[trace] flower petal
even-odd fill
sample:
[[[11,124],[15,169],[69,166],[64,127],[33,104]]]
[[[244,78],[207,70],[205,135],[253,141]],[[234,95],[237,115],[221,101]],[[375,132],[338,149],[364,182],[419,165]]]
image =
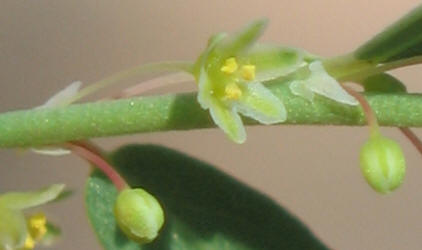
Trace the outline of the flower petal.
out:
[[[251,23],[241,30],[234,34],[229,36],[220,43],[218,48],[221,53],[222,57],[228,57],[238,55],[246,50],[252,46],[254,42],[258,39],[263,32],[269,20],[263,19],[259,19],[261,20],[256,20]]]
[[[301,97],[306,99],[311,102],[312,102],[314,97],[314,93],[308,88],[306,81],[300,80],[295,80],[291,82],[289,86],[290,89],[293,94]]]
[[[308,88],[312,91],[318,94],[334,100],[338,102],[350,105],[359,105],[358,101],[344,90],[337,81],[326,72],[320,60],[310,63],[309,67],[311,74],[310,78],[306,80]]]
[[[262,82],[274,79],[283,76],[287,75],[293,72],[299,68],[304,66],[310,61],[316,58],[316,57],[302,50],[293,48],[279,46],[263,45],[256,45],[249,51],[245,59],[245,63],[252,64],[256,66],[256,81]]]
[[[31,152],[32,151],[35,153],[52,156],[61,156],[71,154],[71,151],[63,148],[55,147],[41,147],[39,148],[31,148]]]
[[[57,198],[64,188],[65,184],[54,184],[46,188],[37,191],[23,192],[10,192],[0,196],[0,206],[6,207],[10,209],[24,209],[40,205],[51,201]]]
[[[249,83],[244,85],[243,94],[238,100],[233,103],[234,108],[244,115],[252,118],[264,124],[272,124],[285,121],[287,117],[287,113],[284,105],[281,100],[277,97],[269,90],[260,83]]]
[[[239,144],[243,143],[246,139],[246,133],[242,121],[240,117],[234,109],[227,108],[224,104],[214,99],[211,99],[210,112],[212,118],[218,127],[219,127],[228,135],[230,139]]]
[[[27,236],[27,232],[26,223],[24,216],[21,211],[17,210],[13,210],[5,207],[0,206],[0,249],[16,249],[22,247],[24,243]]]
[[[65,88],[57,93],[47,100],[47,102],[40,106],[36,107],[37,109],[39,108],[54,107],[59,105],[64,101],[68,100],[69,99],[77,94],[82,84],[82,82],[78,81],[74,81],[76,82],[73,82]]]
[[[203,68],[202,68],[199,75],[198,84],[198,92],[197,99],[200,105],[203,109],[208,109],[211,105],[212,100],[210,100],[214,97],[211,95],[215,94],[213,93],[212,84],[209,79],[207,74]]]

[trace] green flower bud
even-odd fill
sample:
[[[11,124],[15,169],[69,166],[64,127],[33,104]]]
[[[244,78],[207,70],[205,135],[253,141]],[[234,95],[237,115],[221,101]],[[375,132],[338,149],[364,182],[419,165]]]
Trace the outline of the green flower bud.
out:
[[[362,146],[360,157],[361,170],[367,181],[374,190],[383,194],[391,192],[400,186],[405,176],[405,159],[400,146],[394,141],[382,136],[377,133],[371,136],[369,140]]]
[[[136,189],[126,189],[120,192],[117,198],[114,208],[114,214],[121,230],[131,239],[140,243],[147,243],[153,241],[157,236],[164,222],[164,214],[162,208],[157,200],[143,189],[138,188]]]

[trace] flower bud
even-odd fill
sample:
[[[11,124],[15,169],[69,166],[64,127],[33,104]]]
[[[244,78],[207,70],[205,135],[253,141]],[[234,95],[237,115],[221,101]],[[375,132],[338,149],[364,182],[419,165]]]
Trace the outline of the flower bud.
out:
[[[367,181],[374,190],[383,194],[391,192],[400,186],[405,176],[405,159],[400,146],[394,141],[378,134],[374,134],[370,138],[362,147],[360,157],[361,170]]]
[[[157,200],[143,189],[138,188],[136,189],[126,189],[120,192],[117,198],[114,208],[114,214],[117,222],[121,230],[131,239],[139,243],[147,243],[153,241],[157,236],[164,222],[164,214],[162,208]]]

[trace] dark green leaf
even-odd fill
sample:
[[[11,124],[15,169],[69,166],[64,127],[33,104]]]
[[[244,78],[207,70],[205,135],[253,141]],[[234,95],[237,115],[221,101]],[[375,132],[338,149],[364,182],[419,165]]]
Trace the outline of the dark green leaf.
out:
[[[113,203],[116,197],[116,191],[109,181],[99,172],[94,172],[88,181],[86,192],[86,199],[89,216],[100,241],[106,249],[151,249],[174,250],[178,249],[191,250],[207,249],[212,250],[234,249],[239,250],[316,249],[327,249],[324,245],[314,237],[310,231],[292,215],[268,198],[207,164],[170,149],[152,145],[133,145],[121,148],[111,156],[112,162],[132,187],[139,187],[143,188],[156,197],[162,203],[166,216],[166,221],[163,229],[158,238],[152,243],[141,247],[130,241],[117,229],[112,212]]]
[[[356,50],[355,55],[357,59],[367,60],[376,63],[383,63],[412,57],[422,55],[422,5],[421,5],[393,24]]]
[[[405,93],[406,92],[406,88],[404,84],[400,81],[394,77],[386,73],[379,73],[381,74],[374,75],[367,78],[362,82],[362,84],[365,90],[365,92],[381,92],[386,93],[384,92],[394,93],[401,92]]]

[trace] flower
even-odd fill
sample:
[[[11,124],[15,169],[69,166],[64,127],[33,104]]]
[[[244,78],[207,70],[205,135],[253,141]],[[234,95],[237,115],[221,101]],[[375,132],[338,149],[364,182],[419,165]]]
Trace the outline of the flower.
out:
[[[192,71],[199,87],[197,99],[203,109],[209,109],[212,119],[235,143],[243,143],[246,138],[245,130],[239,113],[254,119],[263,124],[272,124],[286,121],[287,113],[282,101],[263,85],[263,82],[286,75],[307,64],[308,60],[311,60],[312,56],[301,50],[284,47],[254,44],[266,26],[266,19],[253,22],[244,29],[235,34],[230,36],[224,33],[220,33],[211,37],[207,47],[196,62]]]
[[[12,192],[6,193],[0,196],[0,250],[19,249],[33,249],[34,245],[41,240],[47,234],[47,222],[44,214],[40,213],[31,216],[26,220],[22,210],[41,205],[51,201],[57,198],[64,188],[64,184],[55,184],[47,188],[36,191],[28,192]]]

